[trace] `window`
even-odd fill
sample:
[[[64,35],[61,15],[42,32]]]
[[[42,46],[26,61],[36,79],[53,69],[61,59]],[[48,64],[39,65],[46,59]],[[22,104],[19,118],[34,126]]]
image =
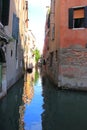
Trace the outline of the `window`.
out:
[[[10,0],[5,1],[7,0],[0,0],[0,19],[1,23],[5,26],[8,25],[9,19],[9,12],[10,4]]]
[[[13,18],[12,29],[12,34],[13,38],[17,40],[18,42],[19,30],[19,18],[15,15],[17,14],[13,14]]]
[[[0,22],[2,18],[2,0],[0,0]]]
[[[51,40],[54,40],[55,38],[55,25],[53,23],[51,31]]]
[[[11,52],[11,58],[13,54],[13,53],[12,49]]]
[[[53,52],[51,52],[50,55],[50,67],[52,67],[53,61]]]
[[[74,19],[74,28],[83,28],[84,26],[84,18],[79,18],[81,19]]]
[[[69,11],[69,28],[87,28],[87,5],[86,7],[74,8],[70,8]]]
[[[24,1],[26,2],[26,10],[28,10],[28,1]]]
[[[58,59],[58,51],[56,49],[56,62]]]
[[[84,8],[79,8],[81,9],[74,9],[73,14],[74,12],[73,17],[73,27],[76,28],[83,28],[84,26]]]

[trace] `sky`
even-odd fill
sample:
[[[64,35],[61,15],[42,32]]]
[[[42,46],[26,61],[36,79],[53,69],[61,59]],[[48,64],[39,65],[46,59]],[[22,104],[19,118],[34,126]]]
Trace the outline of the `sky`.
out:
[[[29,0],[29,10],[28,14],[29,18],[29,30],[33,30],[32,31],[36,39],[36,45],[38,49],[42,52],[42,50],[44,42],[44,34],[46,15],[46,9],[47,11],[46,6],[50,6],[50,0]]]

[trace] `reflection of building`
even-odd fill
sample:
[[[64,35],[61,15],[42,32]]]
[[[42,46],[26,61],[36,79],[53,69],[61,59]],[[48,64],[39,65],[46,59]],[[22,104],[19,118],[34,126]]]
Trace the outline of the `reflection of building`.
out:
[[[34,81],[33,76],[32,74],[25,74],[26,78],[25,76],[24,88],[23,99],[24,103],[28,103],[28,105],[31,101],[34,94],[34,90],[33,86],[34,88],[33,83],[33,79]]]
[[[19,112],[20,116],[19,121],[19,130],[24,130],[24,121],[23,117],[24,119],[24,114],[25,106],[23,105],[19,107]]]
[[[25,108],[25,104],[29,104],[30,103],[32,99],[34,94],[33,81],[33,75],[31,74],[26,74],[25,77],[24,88],[22,98],[23,102],[23,106],[22,104],[19,108],[20,119],[19,117],[19,130],[24,130],[24,114]]]
[[[26,75],[25,73],[24,81],[24,85],[22,99],[23,104],[20,106],[19,111],[20,116],[19,123],[19,130],[24,130],[24,124],[25,126],[24,121],[24,113],[26,104],[29,104],[31,101],[33,97],[34,93],[34,73],[35,69],[32,74],[27,73]]]
[[[57,110],[56,106],[55,105],[56,100],[57,102],[56,95],[54,96],[53,97],[54,93],[55,92],[53,92],[50,84],[47,84],[50,82],[46,80],[49,80],[45,77],[42,77],[42,81],[43,93],[42,92],[43,98],[43,104],[44,102],[43,106],[43,110],[44,110],[41,116],[42,116],[42,130],[58,130],[54,128],[56,127],[56,123],[57,122],[58,123],[56,119],[56,122],[55,121],[55,117],[58,115],[55,115],[55,113]],[[55,124],[54,126],[53,128],[53,124]],[[54,99],[55,97],[55,101]]]

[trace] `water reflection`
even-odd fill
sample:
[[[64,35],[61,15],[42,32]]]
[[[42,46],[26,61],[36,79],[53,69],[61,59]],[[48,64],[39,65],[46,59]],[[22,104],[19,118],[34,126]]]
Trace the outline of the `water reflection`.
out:
[[[35,72],[34,83],[34,93],[33,98],[30,103],[31,104],[25,104],[24,119],[24,130],[42,130],[42,125],[41,114],[43,111],[42,105],[43,101],[43,98],[41,94],[42,92],[41,80],[38,73],[39,73],[39,71],[35,71],[36,73]]]
[[[24,80],[24,84],[22,98],[23,103],[19,108],[20,117],[19,122],[19,130],[24,130],[24,128],[25,124],[24,119],[26,108],[27,103],[29,105],[33,97],[34,93],[34,70],[33,73],[25,73]]]
[[[14,85],[14,87],[9,90],[11,91],[9,91],[7,96],[3,98],[0,102],[0,130],[18,130],[19,128],[19,115],[20,117],[19,112],[19,106],[21,105],[22,101],[22,96],[24,83],[23,78],[22,79],[18,81],[18,83]]]
[[[40,72],[38,68],[36,70],[35,68],[34,79],[34,86],[36,84],[39,78],[40,74]]]
[[[42,130],[87,130],[87,112],[87,93],[79,92],[62,91],[60,91],[56,89],[54,89],[52,84],[46,79],[48,78],[44,78],[42,79],[43,83],[43,91],[44,103],[43,105],[44,111],[42,115]]]
[[[18,81],[9,91],[7,96],[0,101],[0,130],[87,130],[87,104],[87,92],[85,93],[81,92],[61,91],[63,90],[60,91],[54,87],[54,85],[50,82],[49,81],[47,77],[42,74],[42,80],[41,77],[37,75],[40,75],[39,71],[35,71],[39,74],[34,75],[36,74],[34,73],[30,74],[26,74],[25,77]],[[39,77],[35,79],[35,77],[37,77]]]
[[[33,74],[31,74],[27,73],[25,76],[24,88],[23,93],[23,100],[24,104],[29,104],[31,101],[33,97],[34,93],[34,84],[33,83],[34,79]]]

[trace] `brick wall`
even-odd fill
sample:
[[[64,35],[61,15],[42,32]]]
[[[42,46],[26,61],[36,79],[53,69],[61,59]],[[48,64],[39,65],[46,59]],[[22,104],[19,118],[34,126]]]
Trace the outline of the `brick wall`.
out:
[[[58,80],[61,87],[62,86],[66,88],[77,88],[75,89],[82,88],[87,88],[87,49],[85,48],[78,48],[74,47],[76,48],[72,48],[62,49],[60,50],[60,54],[59,59],[60,57],[59,62],[60,60],[59,65],[59,76]]]

